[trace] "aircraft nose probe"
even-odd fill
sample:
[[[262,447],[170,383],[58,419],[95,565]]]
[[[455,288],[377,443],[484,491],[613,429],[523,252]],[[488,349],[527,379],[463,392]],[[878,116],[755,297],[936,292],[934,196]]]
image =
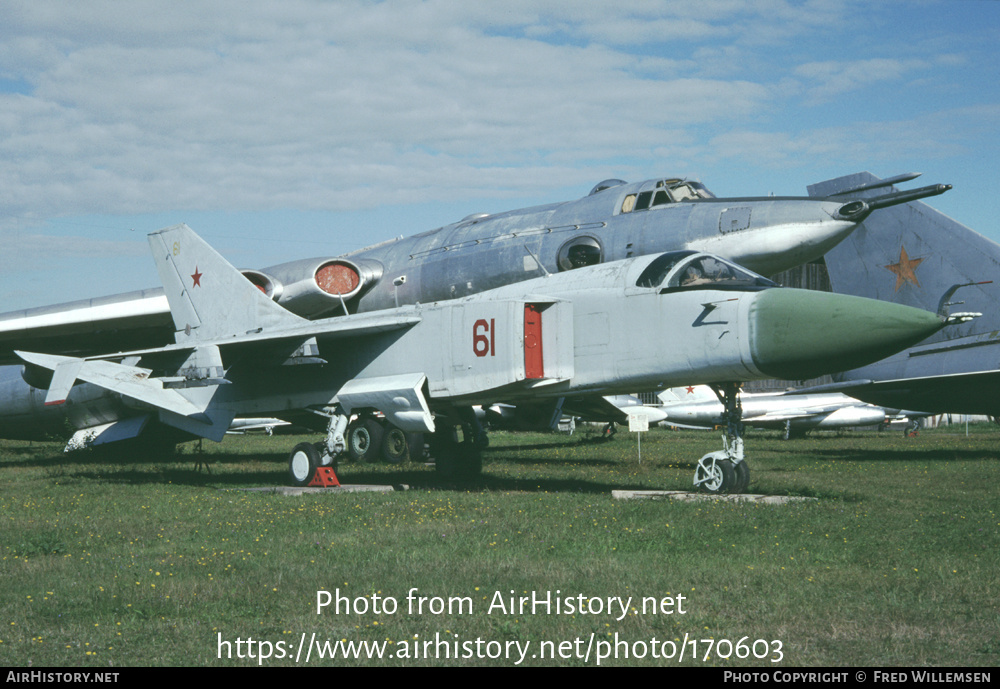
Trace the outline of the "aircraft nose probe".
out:
[[[836,213],[839,219],[862,222],[872,211],[942,194],[953,188],[950,184],[937,184],[916,189],[891,193],[866,199],[855,199],[844,204]]]

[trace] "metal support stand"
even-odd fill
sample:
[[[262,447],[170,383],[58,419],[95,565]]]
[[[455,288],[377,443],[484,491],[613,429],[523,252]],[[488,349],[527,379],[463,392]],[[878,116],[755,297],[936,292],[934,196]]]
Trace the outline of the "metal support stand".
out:
[[[311,480],[307,485],[310,487],[340,487],[340,483],[332,466],[322,466],[317,468]]]

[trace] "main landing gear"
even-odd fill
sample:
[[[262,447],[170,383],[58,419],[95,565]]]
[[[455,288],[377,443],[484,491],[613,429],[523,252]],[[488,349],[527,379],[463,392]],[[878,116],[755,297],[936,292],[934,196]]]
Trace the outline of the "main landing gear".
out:
[[[346,454],[348,461],[375,462],[380,460],[392,463],[398,463],[411,459],[421,459],[424,455],[424,433],[406,433],[385,420],[365,413],[349,423],[348,417],[338,411],[327,410],[326,414],[329,418],[326,441],[316,443],[301,443],[295,446],[289,457],[289,472],[293,485],[304,486],[311,484],[320,467],[336,467],[337,460]]]
[[[723,419],[726,428],[723,437],[723,450],[705,454],[698,463],[693,484],[709,494],[743,493],[748,486],[750,474],[744,454],[742,407],[739,397],[740,383],[725,383],[711,386],[724,406]]]
[[[430,453],[435,462],[437,475],[445,481],[458,481],[473,480],[479,477],[482,471],[482,451],[489,443],[487,434],[471,407],[455,408],[453,415],[435,417],[435,432],[430,439]]]
[[[344,433],[348,425],[348,417],[337,410],[329,409],[323,414],[329,417],[326,440],[318,443],[303,442],[296,445],[289,457],[289,473],[293,485],[300,487],[310,485],[318,473],[334,473],[332,472],[320,472],[323,467],[335,468],[337,456],[344,452],[346,445]],[[333,480],[336,481],[335,474]]]
[[[383,419],[370,415],[363,415],[349,424],[346,436],[348,461],[400,463],[411,459],[418,460],[422,458],[424,453],[424,437],[422,433],[406,432]]]
[[[292,484],[299,487],[315,485],[327,467],[335,470],[338,458],[346,455],[348,461],[373,462],[381,460],[392,463],[423,459],[425,455],[425,433],[405,432],[383,419],[370,414],[363,414],[352,421],[338,409],[327,409],[322,413],[328,418],[327,437],[325,441],[316,443],[305,442],[297,444],[289,456],[289,473]],[[435,418],[436,431],[427,437],[438,474],[444,481],[461,481],[478,478],[482,469],[482,449],[488,446],[488,436],[470,406],[449,411],[447,416],[439,414]]]

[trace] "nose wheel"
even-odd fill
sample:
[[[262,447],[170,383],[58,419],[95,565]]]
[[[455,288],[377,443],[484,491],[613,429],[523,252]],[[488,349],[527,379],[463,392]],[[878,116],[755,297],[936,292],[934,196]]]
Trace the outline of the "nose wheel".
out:
[[[724,449],[706,454],[698,461],[694,481],[694,485],[704,491],[713,494],[742,493],[748,488],[750,477],[750,471],[744,456],[742,413],[742,407],[739,397],[740,383],[726,383],[712,386],[713,390],[723,404],[724,409],[723,418],[726,428],[723,438]]]

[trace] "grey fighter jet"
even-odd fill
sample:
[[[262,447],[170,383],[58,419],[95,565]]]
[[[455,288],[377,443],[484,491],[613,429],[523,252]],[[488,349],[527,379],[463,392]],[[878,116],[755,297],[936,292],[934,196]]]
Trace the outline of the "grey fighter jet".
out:
[[[833,291],[943,312],[949,309],[983,314],[967,324],[943,331],[915,346],[879,362],[835,376],[839,382],[824,389],[837,389],[874,404],[930,412],[1000,415],[1000,397],[996,393],[1000,380],[1000,275],[1000,246],[918,200],[868,216],[848,240],[825,255]],[[860,198],[883,195],[895,179],[883,180],[865,172],[809,186],[809,193],[822,198]]]
[[[515,282],[620,259],[682,249],[710,251],[766,276],[819,257],[849,234],[871,211],[900,202],[892,193],[860,204],[850,196],[821,199],[801,197],[717,198],[698,182],[679,179],[659,179],[630,184],[617,180],[602,181],[583,199],[495,214],[473,214],[456,223],[337,257],[299,260],[243,274],[266,295],[292,313],[310,320],[467,296]],[[0,363],[16,363],[13,349],[77,355],[168,345],[172,338],[170,308],[161,290],[157,289],[0,314]],[[938,185],[905,193],[908,199],[943,193],[949,187]]]
[[[742,421],[747,426],[784,430],[786,439],[796,436],[804,436],[808,431],[816,429],[837,429],[881,424],[898,413],[897,409],[890,410],[869,404],[837,392],[806,394],[791,392],[769,392],[765,393],[741,393]],[[665,416],[665,424],[711,428],[724,422],[724,405],[706,386],[687,386],[682,388],[672,388],[659,394],[662,405],[659,409]]]
[[[471,405],[503,399],[515,402],[585,394],[604,395],[690,383],[719,383],[727,404],[727,421],[734,429],[725,449],[702,457],[694,481],[708,491],[742,491],[750,478],[739,435],[738,380],[810,377],[874,361],[939,331],[949,320],[919,309],[834,294],[787,289],[716,256],[688,250],[614,261],[493,289],[468,297],[309,321],[286,311],[248,281],[185,225],[150,234],[149,241],[170,308],[175,344],[85,358],[19,351],[31,389],[5,389],[0,408],[0,436],[10,428],[23,429],[49,412],[62,421],[93,403],[105,421],[101,432],[123,437],[149,422],[219,441],[236,416],[317,417],[326,421],[326,441],[297,445],[289,459],[290,478],[301,486],[346,450],[345,430],[352,415],[376,410],[396,430],[430,434],[439,472],[448,477],[479,473],[481,440]]]

